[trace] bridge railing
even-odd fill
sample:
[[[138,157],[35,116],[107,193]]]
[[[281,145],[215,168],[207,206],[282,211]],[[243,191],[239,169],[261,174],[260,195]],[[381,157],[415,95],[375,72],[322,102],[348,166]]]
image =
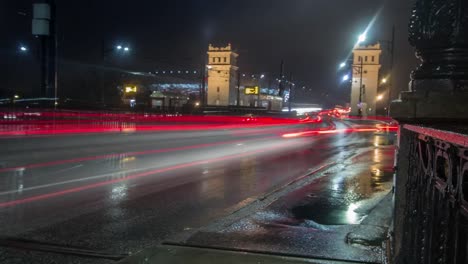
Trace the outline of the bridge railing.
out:
[[[461,132],[456,132],[451,129],[438,129],[427,127],[411,125],[403,125],[400,129],[400,138],[398,154],[395,193],[395,238],[398,258],[394,263],[468,263],[468,134]]]

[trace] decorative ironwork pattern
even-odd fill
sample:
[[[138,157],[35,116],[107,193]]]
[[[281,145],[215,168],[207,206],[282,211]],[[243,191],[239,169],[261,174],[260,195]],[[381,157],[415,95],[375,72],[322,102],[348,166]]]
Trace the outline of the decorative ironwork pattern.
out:
[[[410,21],[409,30],[409,41],[416,49],[417,55],[423,62],[421,66],[416,70],[412,74],[413,79],[443,79],[468,80],[467,74],[468,62],[467,56],[468,52],[468,5],[467,0],[416,0]]]
[[[459,19],[457,9],[458,5],[462,2],[459,0],[420,0],[415,3],[415,7],[410,22],[410,43],[415,46],[433,45],[433,42],[437,42],[439,46],[444,45],[446,47],[457,40]]]
[[[456,144],[410,130],[406,127],[400,131],[408,141],[401,143],[408,143],[408,149],[409,165],[407,175],[406,194],[406,202],[402,244],[402,255],[400,259],[405,263],[468,263],[468,149]]]

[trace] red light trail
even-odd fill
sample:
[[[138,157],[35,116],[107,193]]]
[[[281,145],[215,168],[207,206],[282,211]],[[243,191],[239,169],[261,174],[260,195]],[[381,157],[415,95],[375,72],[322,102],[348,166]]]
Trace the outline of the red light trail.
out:
[[[68,194],[84,191],[108,185],[125,181],[147,177],[153,175],[176,170],[191,167],[208,163],[223,161],[250,156],[260,153],[264,153],[270,151],[286,146],[290,147],[291,146],[290,142],[284,142],[275,146],[261,149],[253,151],[247,153],[235,154],[222,157],[203,160],[171,166],[165,168],[152,170],[145,172],[138,173],[121,178],[109,180],[68,189],[34,196],[0,203],[0,208],[4,208],[23,204],[37,201],[61,196]]]
[[[236,140],[219,142],[213,143],[209,143],[189,146],[175,147],[176,148],[158,149],[151,150],[132,152],[127,152],[121,153],[92,156],[61,160],[39,163],[29,164],[21,166],[1,168],[0,173],[5,172],[11,171],[15,171],[21,169],[28,169],[59,165],[69,163],[74,163],[78,162],[94,160],[110,158],[124,156],[137,156],[153,154],[160,153],[165,153],[179,151],[218,146],[225,145],[240,143],[241,142],[258,141],[258,139],[252,140],[254,139],[247,140]],[[274,138],[270,136],[262,139]]]

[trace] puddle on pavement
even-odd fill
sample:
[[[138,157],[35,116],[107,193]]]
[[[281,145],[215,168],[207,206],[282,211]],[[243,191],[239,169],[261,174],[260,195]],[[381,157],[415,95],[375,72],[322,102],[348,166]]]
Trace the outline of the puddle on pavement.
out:
[[[345,178],[341,183],[329,182],[333,186],[329,186],[319,194],[309,194],[310,203],[294,207],[291,211],[295,218],[311,220],[322,225],[335,225],[358,224],[365,218],[370,211],[390,189],[393,176],[392,171],[383,171],[377,168],[371,168],[370,172],[368,171],[358,177]]]
[[[307,219],[323,225],[337,225],[354,224],[358,224],[363,218],[367,214],[359,213],[355,212],[356,206],[355,204],[351,204],[345,208],[344,206],[340,207],[324,204],[320,205],[314,204],[312,205],[305,205],[296,207],[292,209],[292,212],[296,218],[303,219]]]
[[[382,146],[388,146],[393,145],[395,144],[396,134],[394,133],[376,133],[373,138],[373,143],[375,147]]]

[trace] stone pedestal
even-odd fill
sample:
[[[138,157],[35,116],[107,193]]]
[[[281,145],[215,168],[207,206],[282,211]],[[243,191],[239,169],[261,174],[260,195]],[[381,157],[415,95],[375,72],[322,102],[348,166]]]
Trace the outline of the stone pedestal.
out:
[[[405,91],[400,94],[400,100],[393,101],[391,105],[391,117],[403,123],[412,123],[443,122],[468,122],[468,92],[463,86],[457,87],[457,84],[449,80],[417,80],[413,81],[413,86],[410,91]]]

